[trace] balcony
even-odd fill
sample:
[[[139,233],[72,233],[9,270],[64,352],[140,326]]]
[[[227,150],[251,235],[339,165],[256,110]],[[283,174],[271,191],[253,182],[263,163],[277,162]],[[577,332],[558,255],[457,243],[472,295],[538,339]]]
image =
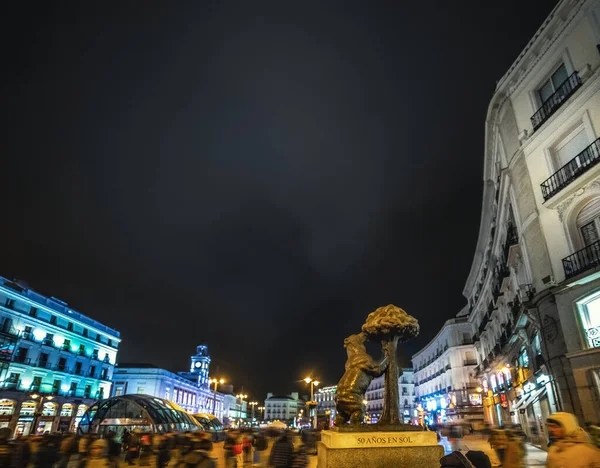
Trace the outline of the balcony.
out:
[[[544,103],[543,103],[537,111],[531,118],[533,129],[535,131],[563,105],[568,99],[582,84],[577,72],[575,72],[568,77]]]
[[[600,265],[600,241],[597,241],[563,259],[562,260],[565,278],[570,278],[595,267]]]
[[[599,138],[577,155],[545,181],[541,185],[541,190],[545,202],[581,175],[597,164],[600,160],[600,138]]]

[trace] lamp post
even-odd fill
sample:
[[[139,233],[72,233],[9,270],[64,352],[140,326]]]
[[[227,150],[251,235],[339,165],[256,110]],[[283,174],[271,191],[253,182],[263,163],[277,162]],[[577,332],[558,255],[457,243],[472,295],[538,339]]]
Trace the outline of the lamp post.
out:
[[[260,413],[258,414],[261,414],[261,420],[265,421],[264,420],[264,412],[265,408],[264,406],[260,406],[257,408]]]
[[[209,380],[209,385],[214,384],[213,408],[213,413],[216,417],[216,396],[218,384],[224,384],[226,380],[222,379],[219,379],[213,378]]]
[[[315,412],[316,412],[316,407],[314,404],[314,386],[318,386],[320,382],[311,378],[312,377],[307,377],[303,380],[308,384],[310,384],[311,396],[311,415],[313,418],[312,425],[315,430],[317,426],[317,420]]]
[[[41,417],[43,410],[43,404],[45,399],[51,401],[54,397],[51,395],[41,396],[35,393],[30,395],[31,398],[35,399],[40,398],[39,403],[39,405],[37,406],[33,421],[33,426],[34,436],[37,432],[37,427],[39,419],[39,417]]]
[[[236,397],[240,399],[240,414],[239,416],[241,420],[242,418],[241,414],[242,416],[243,404],[243,400],[249,396],[245,394],[238,394]]]
[[[257,404],[258,406],[258,402],[254,401],[250,401],[252,402],[247,403],[252,407],[251,426],[254,419],[254,409]]]

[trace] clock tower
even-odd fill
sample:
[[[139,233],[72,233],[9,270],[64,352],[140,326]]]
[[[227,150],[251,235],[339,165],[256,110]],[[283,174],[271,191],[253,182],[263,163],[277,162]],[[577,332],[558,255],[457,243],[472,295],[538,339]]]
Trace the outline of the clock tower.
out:
[[[206,388],[209,386],[209,366],[211,360],[206,345],[197,345],[197,354],[191,357],[191,364],[190,373],[197,377],[198,386]]]

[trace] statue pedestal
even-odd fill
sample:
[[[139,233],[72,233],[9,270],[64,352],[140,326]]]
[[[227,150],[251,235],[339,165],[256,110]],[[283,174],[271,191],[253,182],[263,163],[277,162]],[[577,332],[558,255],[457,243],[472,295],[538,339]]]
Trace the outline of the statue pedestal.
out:
[[[384,468],[391,467],[429,468],[439,466],[439,461],[444,455],[444,448],[438,444],[436,433],[427,431],[359,431],[343,432],[329,430],[321,432],[321,441],[318,445],[318,468],[358,467],[363,468]]]

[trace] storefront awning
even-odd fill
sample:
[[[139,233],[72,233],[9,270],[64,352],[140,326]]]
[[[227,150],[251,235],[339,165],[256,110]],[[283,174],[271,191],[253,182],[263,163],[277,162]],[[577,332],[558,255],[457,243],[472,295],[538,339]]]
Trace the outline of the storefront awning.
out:
[[[513,410],[523,409],[534,403],[540,399],[546,392],[546,387],[544,386],[529,393],[524,396],[513,408]]]

